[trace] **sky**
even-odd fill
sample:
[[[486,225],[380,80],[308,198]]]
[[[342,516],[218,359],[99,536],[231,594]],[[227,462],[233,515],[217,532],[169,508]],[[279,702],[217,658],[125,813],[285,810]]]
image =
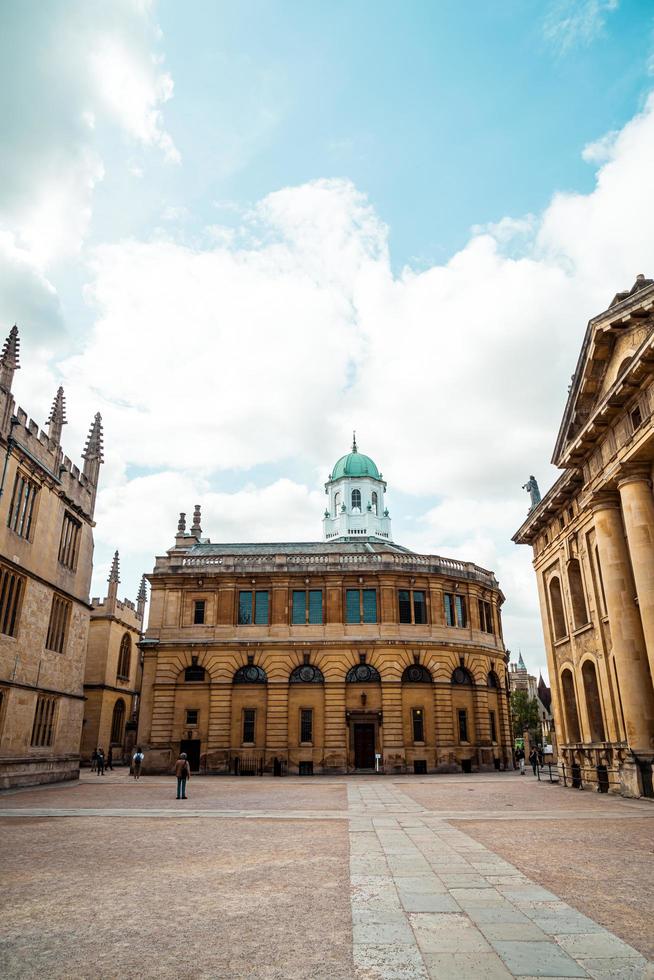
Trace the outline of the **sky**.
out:
[[[106,447],[96,511],[94,595],[105,595],[111,554],[121,551],[121,594],[134,599],[141,575],[172,545],[179,512],[202,504],[204,534],[214,541],[320,540],[325,480],[356,429],[359,446],[385,473],[394,540],[417,551],[461,558],[495,570],[505,595],[504,634],[514,660],[521,649],[530,671],[547,673],[530,550],[510,542],[530,503],[522,486],[533,472],[544,492],[557,476],[549,462],[586,324],[641,272],[654,276],[654,10],[649,0],[482,0],[396,3],[380,0],[202,2],[7,0],[0,9],[0,316],[5,329],[20,326],[22,367],[13,383],[18,402],[43,426],[59,383],[65,388],[68,418],[62,445],[78,464],[93,414],[102,412]]]

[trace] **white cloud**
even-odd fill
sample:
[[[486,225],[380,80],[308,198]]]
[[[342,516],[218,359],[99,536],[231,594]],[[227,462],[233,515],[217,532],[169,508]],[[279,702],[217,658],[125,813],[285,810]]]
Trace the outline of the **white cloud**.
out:
[[[562,55],[577,47],[586,47],[603,34],[608,14],[618,9],[619,0],[554,0],[544,20],[543,29],[544,38]]]

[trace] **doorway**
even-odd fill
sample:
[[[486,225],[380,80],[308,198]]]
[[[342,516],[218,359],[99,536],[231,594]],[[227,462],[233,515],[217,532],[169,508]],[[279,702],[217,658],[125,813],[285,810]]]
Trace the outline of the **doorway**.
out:
[[[375,765],[375,725],[370,723],[355,723],[353,727],[354,743],[354,760],[355,768],[360,769],[374,769]]]
[[[187,755],[191,772],[197,773],[200,769],[200,759],[201,739],[188,739],[180,741],[180,753],[185,752]]]

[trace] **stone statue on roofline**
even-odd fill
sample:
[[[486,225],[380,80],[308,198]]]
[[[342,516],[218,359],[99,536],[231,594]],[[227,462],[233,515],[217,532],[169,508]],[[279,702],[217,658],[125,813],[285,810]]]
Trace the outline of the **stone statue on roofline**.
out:
[[[537,482],[534,476],[531,475],[527,483],[521,487],[530,494],[531,504],[528,513],[529,513],[541,502],[541,496]]]

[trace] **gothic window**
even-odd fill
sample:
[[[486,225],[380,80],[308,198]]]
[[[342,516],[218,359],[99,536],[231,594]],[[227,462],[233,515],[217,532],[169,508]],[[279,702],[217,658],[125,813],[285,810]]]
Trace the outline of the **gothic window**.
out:
[[[357,510],[360,511],[361,509],[361,492],[357,489],[353,489],[351,496],[351,506],[353,511]]]
[[[399,619],[400,623],[427,624],[426,599],[426,593],[422,590],[398,590],[399,614]]]
[[[12,498],[7,522],[7,526],[22,538],[29,540],[33,522],[35,504],[39,488],[33,481],[19,471],[16,475],[14,485]]]
[[[575,690],[574,682],[571,670],[566,668],[562,673],[561,677],[563,694],[563,702],[567,733],[568,743],[581,743],[581,737]]]
[[[580,566],[578,559],[574,558],[568,564],[568,578],[571,598],[574,623],[575,628],[580,628],[588,623],[588,616],[582,576]]]
[[[112,718],[111,733],[110,740],[112,744],[122,744],[124,731],[125,717],[125,703],[121,698],[115,702]]]
[[[269,594],[268,590],[253,591],[239,591],[238,625],[267,625],[269,620]]]
[[[248,664],[238,669],[234,675],[233,680],[233,684],[267,684],[267,676],[264,670],[260,667],[253,664]]]
[[[323,623],[322,595],[322,590],[294,590],[292,594],[292,625],[319,624]]]
[[[591,742],[605,742],[605,731],[602,712],[601,701],[595,664],[588,659],[582,666],[582,676],[591,738]]]
[[[58,559],[60,563],[73,572],[76,568],[82,523],[70,514],[66,512],[63,519],[62,529],[60,541]]]
[[[377,492],[373,491],[371,497],[372,511],[378,516],[379,511],[378,508],[378,496]]]
[[[467,611],[465,597],[457,594],[444,593],[444,601],[446,625],[452,627],[465,628],[467,624]]]
[[[58,653],[63,653],[65,646],[70,613],[72,606],[70,601],[54,593],[52,601],[50,616],[45,646],[48,649]]]
[[[337,491],[334,496],[334,516],[337,517],[340,510],[341,502],[341,495],[340,491]]]
[[[39,696],[37,700],[36,709],[33,724],[31,743],[32,747],[49,747],[53,745],[55,722],[55,716],[57,699],[53,697],[43,696]]]
[[[324,676],[319,668],[310,664],[303,664],[296,667],[292,672],[289,678],[289,683],[324,683]]]
[[[15,573],[8,566],[0,565],[0,633],[10,636],[15,637],[17,632],[20,607],[26,581],[24,577]]]
[[[404,670],[402,678],[402,683],[421,683],[432,684],[432,677],[428,669],[422,665],[418,664],[411,664]]]
[[[377,610],[376,589],[346,589],[346,621],[348,624],[367,623],[377,623]]]
[[[131,639],[128,633],[125,633],[122,638],[119,653],[117,673],[117,679],[128,680],[130,675],[131,655]]]
[[[467,669],[461,666],[459,666],[453,671],[451,679],[452,684],[461,685],[472,685],[473,681],[471,675]]]
[[[381,682],[381,678],[376,668],[364,663],[359,663],[351,668],[348,672],[346,678],[346,682],[351,683],[366,683]]]
[[[414,742],[425,742],[424,733],[424,711],[420,708],[412,708],[412,717],[413,739]]]
[[[555,640],[561,639],[567,636],[567,631],[560,580],[558,576],[554,576],[550,579],[549,586],[550,606],[554,636]]]

